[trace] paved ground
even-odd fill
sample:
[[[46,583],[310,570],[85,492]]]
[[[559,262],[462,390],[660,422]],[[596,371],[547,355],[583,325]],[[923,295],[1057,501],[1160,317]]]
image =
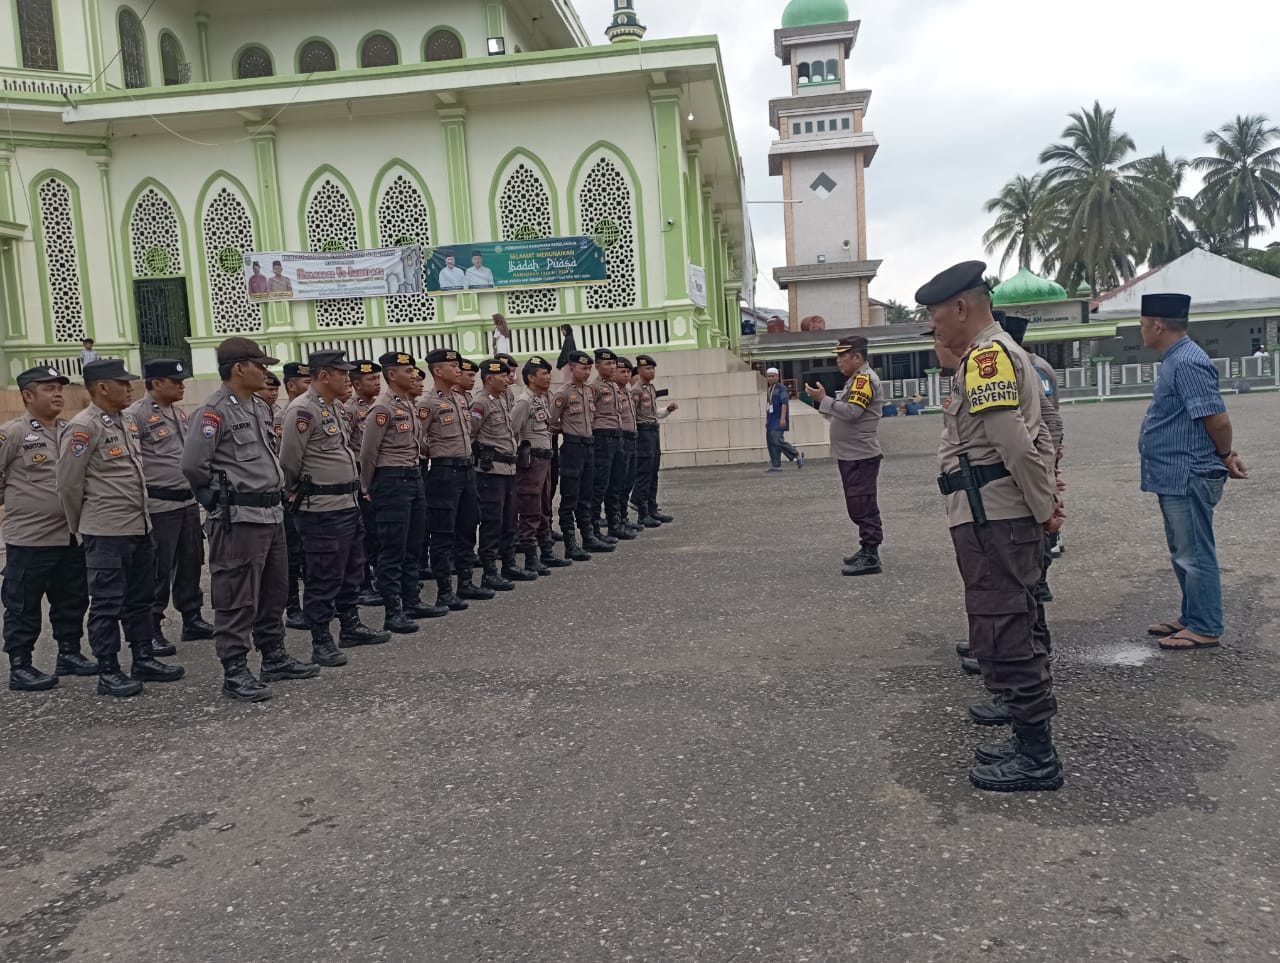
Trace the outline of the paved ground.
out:
[[[932,476],[936,417],[885,422],[886,575],[842,580],[838,558],[852,547],[831,463],[769,476],[757,468],[692,470],[663,477],[664,503],[679,521],[616,553],[426,627],[420,637],[357,653],[350,667],[279,687],[276,700],[256,706],[231,705],[217,694],[218,665],[204,643],[182,646],[189,679],[120,705],[96,697],[84,679],[42,697],[0,693],[0,869],[0,960],[312,960],[533,961],[1264,960],[1280,956],[1280,795],[1276,733],[1280,654],[1275,553],[1278,395],[1230,399],[1253,481],[1230,484],[1218,524],[1230,629],[1218,653],[1158,654],[1142,634],[1147,621],[1176,613],[1154,498],[1138,493],[1134,438],[1142,404],[1091,405],[1067,412],[1071,491],[1068,554],[1052,571],[1066,788],[1057,794],[1001,796],[971,790],[964,773],[979,732],[962,714],[979,687],[959,674],[950,645],[963,628],[959,586]]]

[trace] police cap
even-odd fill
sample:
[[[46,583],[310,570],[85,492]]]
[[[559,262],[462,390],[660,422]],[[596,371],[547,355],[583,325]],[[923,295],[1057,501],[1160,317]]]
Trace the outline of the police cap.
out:
[[[567,355],[567,362],[571,364],[576,363],[583,363],[588,365],[592,363],[592,356],[583,350],[569,352]]]
[[[478,365],[474,361],[464,358],[459,359],[460,370],[463,372],[468,372],[475,373],[479,371]]]
[[[216,350],[216,359],[219,365],[243,362],[250,362],[269,366],[279,364],[279,359],[271,357],[254,341],[248,338],[238,336],[225,339]]]
[[[495,358],[490,358],[480,363],[479,369],[482,377],[487,377],[495,375],[503,375],[504,377],[509,373],[509,368],[505,361]]]
[[[359,359],[352,362],[354,367],[350,373],[351,379],[356,379],[365,375],[380,373],[382,369],[380,365],[372,361]]]
[[[616,361],[617,357],[616,353],[607,348],[597,348],[594,352],[595,361]]]
[[[400,366],[416,367],[416,361],[412,355],[404,352],[388,352],[379,357],[379,364],[384,368]]]
[[[456,350],[444,348],[437,348],[428,353],[425,360],[428,366],[441,363],[452,362],[460,362],[460,356]]]
[[[836,355],[844,354],[850,351],[861,354],[865,359],[868,355],[869,343],[865,337],[860,336],[847,336],[839,340],[832,350]]]
[[[969,290],[979,287],[985,287],[984,276],[988,266],[982,261],[964,261],[941,272],[918,290],[915,296],[917,303],[927,306],[940,304]]]
[[[343,372],[349,372],[356,369],[356,365],[346,360],[344,350],[325,350],[311,352],[308,359],[308,366],[312,372],[328,369]]]
[[[144,364],[144,377],[148,379],[157,378],[165,378],[175,380],[185,380],[194,377],[189,364],[179,359],[154,359]]]
[[[18,388],[22,389],[36,383],[55,382],[64,385],[70,384],[69,379],[51,367],[38,366],[29,369],[17,375],[16,382]]]
[[[122,359],[103,359],[85,364],[83,368],[83,378],[86,385],[100,381],[131,381],[138,380],[138,376],[127,371]]]
[[[650,355],[644,354],[637,355],[636,363],[637,367],[656,367],[658,362]]]
[[[283,372],[283,376],[285,381],[297,378],[307,378],[311,377],[311,368],[307,363],[301,362],[289,362],[284,365]]]

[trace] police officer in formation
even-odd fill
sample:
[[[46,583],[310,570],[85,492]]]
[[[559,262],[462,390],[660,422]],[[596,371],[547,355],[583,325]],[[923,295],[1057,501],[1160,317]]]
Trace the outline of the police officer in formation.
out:
[[[471,405],[474,445],[477,462],[477,485],[480,510],[479,553],[484,572],[482,584],[496,592],[513,590],[515,581],[536,580],[538,576],[517,566],[515,556],[516,520],[515,476],[517,439],[510,416],[510,368],[506,361],[495,357],[481,363],[482,390],[473,396]]]
[[[658,363],[651,355],[639,354],[636,360],[636,378],[631,386],[637,423],[636,461],[635,478],[630,494],[630,502],[636,508],[641,526],[652,528],[672,522],[673,518],[660,512],[657,501],[658,474],[661,460],[660,422],[679,409],[675,402],[659,407],[657,390],[653,385]]]
[[[593,431],[594,417],[594,393],[589,384],[592,368],[592,357],[585,352],[571,349],[564,357],[567,376],[563,385],[553,398],[552,428],[561,432],[560,469],[560,501],[559,514],[566,558],[575,562],[590,561],[593,553],[614,552],[614,545],[597,537],[593,525],[595,442]],[[581,537],[580,545],[575,535],[575,528]]]
[[[553,439],[552,420],[554,405],[549,393],[552,372],[551,363],[536,355],[524,365],[521,375],[527,391],[513,404],[512,428],[517,437],[516,499],[517,519],[516,550],[524,555],[525,569],[540,576],[551,574],[552,569],[571,565],[572,561],[555,556],[551,524]]]
[[[300,588],[303,576],[304,553],[295,521],[292,513],[286,513],[285,520],[286,544],[288,555],[288,594],[286,604],[286,627],[294,629],[305,629],[309,627],[301,609]],[[284,386],[286,397],[284,404],[275,406],[272,422],[278,456],[284,427],[284,413],[288,406],[308,390],[311,382],[311,371],[308,365],[302,362],[291,362],[284,365]]]
[[[355,360],[350,375],[352,398],[345,406],[348,416],[350,445],[358,460],[362,438],[364,421],[382,389],[381,366],[371,360]],[[361,606],[382,606],[382,597],[373,587],[373,570],[378,554],[375,518],[371,501],[362,497],[360,503],[364,533],[365,565],[360,595],[358,601]]]

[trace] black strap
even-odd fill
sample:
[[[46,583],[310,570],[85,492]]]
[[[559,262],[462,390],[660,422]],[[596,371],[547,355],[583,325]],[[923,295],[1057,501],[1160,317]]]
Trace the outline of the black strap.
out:
[[[160,501],[183,502],[194,499],[194,492],[190,489],[172,489],[147,486],[147,493],[149,498]]]
[[[402,466],[380,466],[375,469],[375,475],[381,474],[393,477],[410,478],[418,477],[420,474],[420,470],[417,466],[412,467]]]
[[[342,495],[353,494],[359,491],[360,487],[357,481],[337,484],[322,484],[308,483],[300,487],[301,493],[305,496],[336,495]]]
[[[1003,464],[982,464],[971,466],[971,476],[974,484],[977,488],[981,488],[993,481],[1012,475]],[[938,479],[939,487],[943,494],[951,494],[969,489],[965,484],[965,474],[962,470],[940,475]]]
[[[432,467],[464,468],[473,466],[473,460],[469,457],[434,457],[429,461]]]
[[[597,436],[610,437],[621,437],[622,433],[620,429],[602,429],[594,429],[593,434]]]
[[[562,436],[563,440],[565,444],[585,446],[590,447],[594,446],[594,438],[590,437],[566,434]]]
[[[283,493],[279,492],[261,493],[249,493],[233,491],[226,493],[226,503],[236,506],[270,508],[281,505],[283,501]]]
[[[660,426],[658,422],[654,421],[655,422],[639,422],[637,426],[639,431],[648,431],[656,433],[660,431]]]
[[[553,453],[552,449],[534,448],[529,449],[532,457],[544,460],[549,460],[553,457]]]

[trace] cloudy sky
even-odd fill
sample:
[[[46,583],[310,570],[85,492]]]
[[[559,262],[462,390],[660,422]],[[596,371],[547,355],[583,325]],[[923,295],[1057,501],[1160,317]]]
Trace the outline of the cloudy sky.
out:
[[[1068,5],[992,0],[851,0],[849,16],[862,22],[850,69],[851,86],[873,90],[866,124],[881,144],[867,177],[869,256],[885,260],[871,288],[872,297],[910,302],[916,287],[942,267],[959,260],[983,256],[980,238],[991,221],[981,208],[1013,174],[1034,172],[1039,151],[1059,136],[1070,112],[1097,100],[1117,110],[1118,127],[1133,136],[1141,155],[1167,148],[1171,155],[1194,157],[1204,153],[1203,134],[1241,113],[1264,113],[1280,124],[1280,61],[1254,39],[1280,36],[1280,4],[1248,0],[1219,0],[1211,5],[1175,0],[1078,0]],[[780,200],[782,179],[768,177],[767,152],[776,134],[768,124],[768,99],[787,94],[787,74],[773,55],[772,30],[779,26],[784,0],[634,0],[650,39],[699,34],[719,35],[751,201]],[[785,259],[780,205],[751,207],[759,265],[758,304],[786,305],[770,274]],[[575,0],[593,41],[609,21],[612,0]]]

